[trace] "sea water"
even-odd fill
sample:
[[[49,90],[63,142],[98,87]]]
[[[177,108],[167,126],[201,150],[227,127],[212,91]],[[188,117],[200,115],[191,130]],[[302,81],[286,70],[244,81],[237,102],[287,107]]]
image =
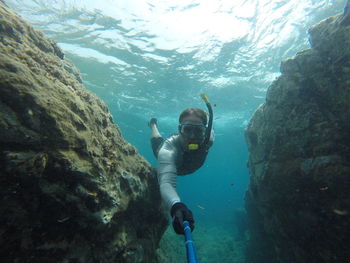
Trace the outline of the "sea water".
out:
[[[21,1],[4,1],[36,28],[55,40],[81,72],[85,87],[99,96],[108,106],[125,139],[138,148],[138,152],[156,167],[156,162],[149,144],[150,133],[147,123],[151,117],[157,117],[160,131],[165,138],[177,132],[178,116],[183,109],[190,107],[207,108],[198,95],[203,92],[207,94],[213,106],[214,116],[215,142],[203,167],[193,174],[178,178],[178,191],[182,200],[193,211],[196,227],[193,235],[199,260],[203,263],[210,262],[244,262],[244,248],[250,233],[239,234],[236,215],[238,210],[244,213],[244,196],[249,183],[249,172],[247,166],[248,154],[244,136],[244,130],[257,107],[264,102],[266,90],[273,80],[279,76],[279,66],[281,61],[309,47],[307,31],[309,27],[327,17],[341,12],[346,1],[312,0],[244,0],[232,1],[222,0],[200,1],[113,0]],[[169,262],[185,262],[185,250],[182,237],[176,235],[170,226],[160,245]]]

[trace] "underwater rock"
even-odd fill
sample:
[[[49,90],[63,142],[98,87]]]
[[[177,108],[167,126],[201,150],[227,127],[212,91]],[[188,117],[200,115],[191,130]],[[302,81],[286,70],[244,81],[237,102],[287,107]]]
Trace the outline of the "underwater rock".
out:
[[[57,45],[27,24],[16,14],[0,3],[0,185],[1,189],[0,218],[0,254],[1,262],[130,262],[157,262],[155,253],[162,235],[167,225],[167,219],[161,208],[157,179],[153,170],[144,158],[137,154],[136,149],[124,140],[105,104],[94,95],[84,89],[78,70],[64,58],[63,53]]]
[[[298,53],[295,58],[284,61],[281,65],[282,75],[269,86],[265,103],[258,108],[251,120],[246,131],[246,139],[250,153],[249,160],[249,167],[251,175],[249,188],[246,194],[246,207],[250,220],[251,237],[247,253],[247,263],[277,262],[281,263],[340,262],[350,262],[350,176],[350,29],[347,8],[343,14],[328,18],[309,29],[311,49]]]

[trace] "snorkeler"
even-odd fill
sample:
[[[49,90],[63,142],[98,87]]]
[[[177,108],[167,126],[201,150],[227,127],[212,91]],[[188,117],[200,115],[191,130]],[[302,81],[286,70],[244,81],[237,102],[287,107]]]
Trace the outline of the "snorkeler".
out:
[[[202,99],[205,101],[209,111],[209,123],[207,120],[207,115],[204,110],[197,108],[189,108],[185,110],[180,114],[179,119],[178,133],[173,135],[166,139],[163,138],[158,131],[156,118],[151,119],[149,125],[151,129],[151,144],[154,155],[158,158],[157,169],[158,179],[162,198],[166,205],[170,210],[174,230],[178,234],[184,234],[182,225],[183,221],[189,221],[192,232],[194,228],[194,221],[192,212],[188,209],[186,205],[180,201],[180,198],[176,191],[176,179],[178,175],[186,175],[194,172],[202,166],[206,158],[209,149],[212,145],[214,140],[214,133],[212,129],[213,115],[211,106],[206,95],[201,94]]]

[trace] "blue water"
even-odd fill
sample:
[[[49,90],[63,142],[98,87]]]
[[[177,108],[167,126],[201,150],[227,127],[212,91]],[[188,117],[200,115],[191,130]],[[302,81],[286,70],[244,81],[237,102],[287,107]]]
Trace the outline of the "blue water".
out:
[[[179,112],[188,107],[205,107],[198,94],[204,92],[208,95],[214,106],[216,140],[203,167],[194,174],[179,178],[178,190],[183,201],[192,209],[199,228],[194,233],[195,238],[202,239],[199,231],[217,226],[230,237],[235,235],[234,211],[244,206],[244,195],[249,182],[249,173],[246,166],[248,155],[244,139],[244,130],[256,108],[264,101],[267,88],[274,79],[279,76],[279,66],[281,61],[309,47],[307,31],[310,26],[343,10],[346,0],[238,0],[234,1],[222,0],[203,1],[197,0],[160,1],[156,0],[112,0],[20,1],[10,0],[5,2],[35,27],[58,42],[65,54],[81,71],[85,87],[96,94],[107,103],[115,121],[121,129],[124,137],[155,167],[156,163],[150,148],[147,122],[152,117],[157,117],[162,135],[168,136],[176,132]],[[202,250],[212,250],[212,244],[208,243]]]

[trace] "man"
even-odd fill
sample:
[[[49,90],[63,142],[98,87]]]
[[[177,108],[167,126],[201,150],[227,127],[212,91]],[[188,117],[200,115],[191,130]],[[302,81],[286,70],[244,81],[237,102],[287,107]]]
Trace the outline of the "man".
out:
[[[170,211],[173,221],[173,228],[177,234],[184,234],[182,225],[183,221],[189,221],[192,232],[194,228],[194,223],[193,214],[181,200],[176,191],[176,179],[178,175],[186,175],[194,172],[202,166],[206,158],[209,149],[213,143],[214,139],[214,134],[212,130],[212,109],[207,98],[203,93],[202,97],[207,104],[209,110],[210,116],[208,127],[206,127],[207,123],[207,115],[204,110],[197,108],[190,108],[185,110],[180,114],[178,127],[179,133],[173,135],[166,139],[161,136],[157,127],[157,120],[153,117],[149,124],[152,131],[151,142],[153,153],[158,159],[157,172],[161,195],[163,200]]]

